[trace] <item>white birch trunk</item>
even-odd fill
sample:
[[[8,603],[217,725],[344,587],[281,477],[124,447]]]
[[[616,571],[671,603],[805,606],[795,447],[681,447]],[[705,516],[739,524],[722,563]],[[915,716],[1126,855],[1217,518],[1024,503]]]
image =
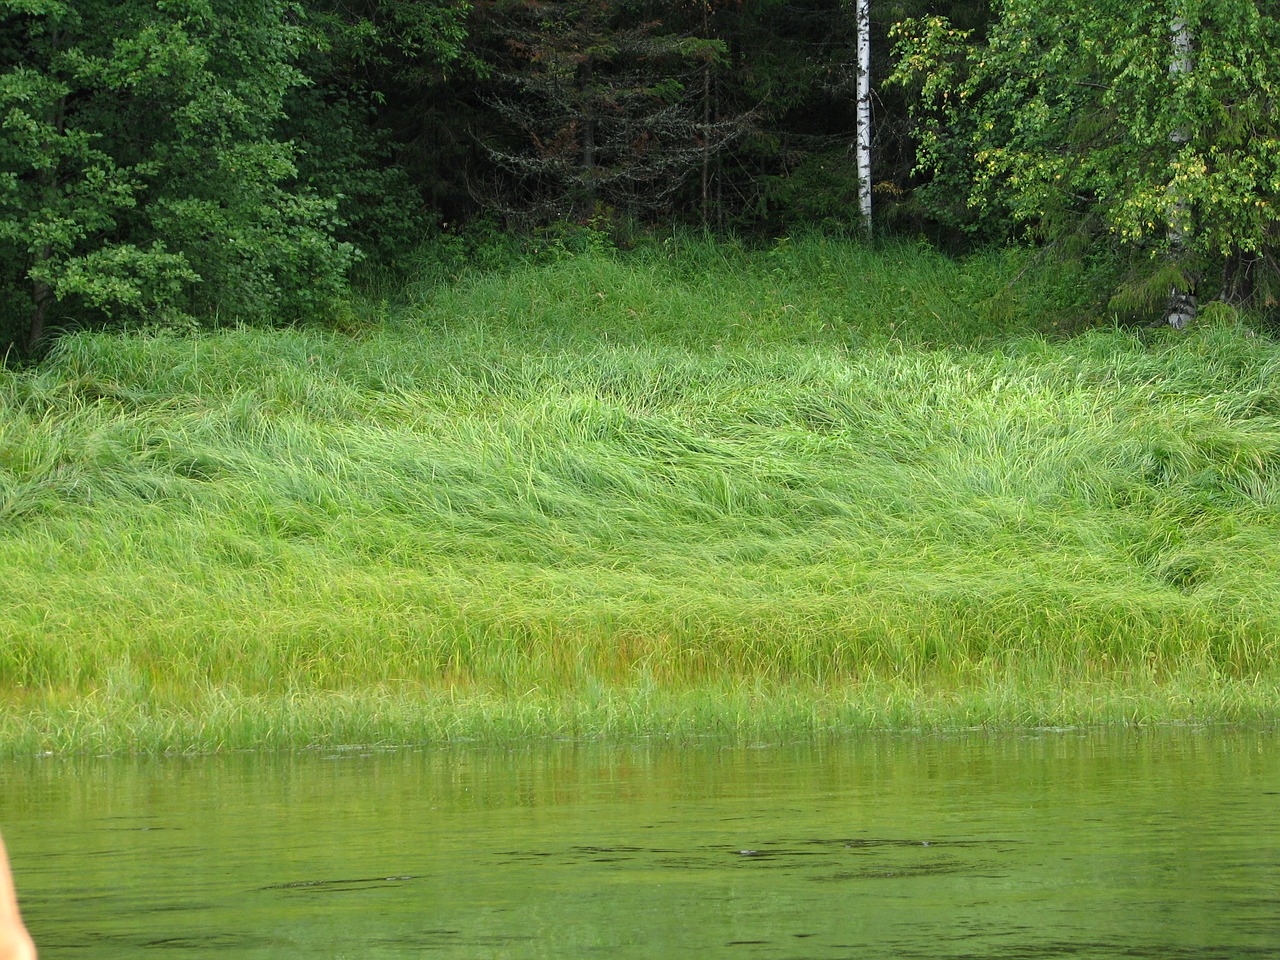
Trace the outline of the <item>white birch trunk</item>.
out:
[[[1172,46],[1172,55],[1168,75],[1175,80],[1193,70],[1192,39],[1190,28],[1184,18],[1177,16],[1170,21],[1170,34]],[[1187,236],[1190,230],[1189,211],[1185,198],[1174,191],[1170,197],[1170,217],[1167,235],[1172,256],[1179,260],[1185,251]],[[1171,291],[1165,315],[1165,323],[1177,330],[1185,329],[1195,318],[1197,313],[1197,300],[1194,290],[1184,290],[1175,286]],[[1191,133],[1181,128],[1170,131],[1170,138],[1177,148],[1189,141]]]
[[[872,127],[870,81],[871,51],[870,36],[870,0],[856,0],[857,52],[857,70],[856,155],[858,172],[860,209],[864,228],[869,235],[872,229],[871,210],[872,197],[871,168],[871,143]]]

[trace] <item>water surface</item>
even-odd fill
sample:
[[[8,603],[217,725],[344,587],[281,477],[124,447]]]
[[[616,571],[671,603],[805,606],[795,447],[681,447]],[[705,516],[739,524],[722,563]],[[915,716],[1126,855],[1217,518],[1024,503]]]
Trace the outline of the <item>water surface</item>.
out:
[[[1178,730],[941,737],[883,736],[836,742],[745,746],[556,744],[510,750],[442,748],[154,759],[32,759],[0,765],[0,815],[42,960],[156,957],[281,958],[859,958],[1280,958],[1280,742],[1273,730]]]

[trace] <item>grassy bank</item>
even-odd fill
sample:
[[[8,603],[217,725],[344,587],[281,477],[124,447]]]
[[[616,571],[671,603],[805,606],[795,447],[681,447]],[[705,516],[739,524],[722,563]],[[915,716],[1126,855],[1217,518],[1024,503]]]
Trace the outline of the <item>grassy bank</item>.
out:
[[[427,270],[402,307],[358,304],[328,332],[230,330],[190,339],[142,335],[71,336],[40,369],[0,373],[0,731],[5,750],[178,749],[479,737],[813,732],[856,727],[1280,719],[1280,348],[1222,319],[1179,338],[1109,329],[1063,336],[1070,286],[1000,293],[1025,264],[1004,253],[956,263],[912,247],[869,250],[815,237],[760,251],[674,241],[626,257],[594,252],[487,274]]]

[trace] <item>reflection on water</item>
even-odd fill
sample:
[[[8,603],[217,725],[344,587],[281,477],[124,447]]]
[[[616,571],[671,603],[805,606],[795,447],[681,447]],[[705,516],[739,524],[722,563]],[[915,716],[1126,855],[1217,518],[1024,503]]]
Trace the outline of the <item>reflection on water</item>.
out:
[[[0,820],[12,850],[28,918],[46,960],[145,956],[245,958],[772,958],[1280,958],[1280,745],[1274,731],[1253,729],[867,738],[833,743],[759,746],[562,744],[501,751],[457,748],[155,759],[29,760],[0,766]]]

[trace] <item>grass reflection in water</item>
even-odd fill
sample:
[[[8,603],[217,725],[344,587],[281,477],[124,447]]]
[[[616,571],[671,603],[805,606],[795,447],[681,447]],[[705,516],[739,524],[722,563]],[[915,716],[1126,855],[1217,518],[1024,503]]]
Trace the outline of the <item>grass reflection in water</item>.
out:
[[[31,925],[46,955],[121,960],[150,954],[249,960],[284,958],[564,958],[737,957],[818,960],[913,958],[1273,958],[1280,933],[1276,863],[1280,861],[1280,747],[1272,729],[1185,730],[867,738],[749,748],[716,742],[374,752],[333,762],[317,754],[15,762],[0,768],[0,807]]]

